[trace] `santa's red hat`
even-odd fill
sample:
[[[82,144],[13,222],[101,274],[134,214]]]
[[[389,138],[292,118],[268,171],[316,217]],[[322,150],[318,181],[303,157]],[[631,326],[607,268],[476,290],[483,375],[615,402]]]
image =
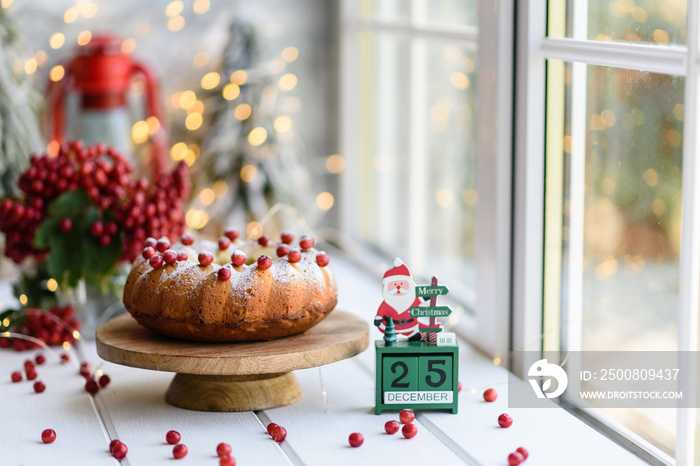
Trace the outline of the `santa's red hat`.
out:
[[[382,282],[384,284],[397,280],[405,280],[409,281],[412,280],[410,272],[407,266],[403,263],[401,259],[395,257],[394,262],[394,267],[390,269],[384,274]]]

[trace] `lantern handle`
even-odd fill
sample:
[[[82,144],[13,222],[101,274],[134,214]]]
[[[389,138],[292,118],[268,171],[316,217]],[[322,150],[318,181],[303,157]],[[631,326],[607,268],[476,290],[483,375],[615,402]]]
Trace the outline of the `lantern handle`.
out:
[[[167,165],[167,138],[159,100],[159,88],[158,81],[151,69],[138,62],[133,62],[132,74],[137,73],[141,73],[144,77],[146,83],[147,111],[148,117],[152,117],[156,118],[160,125],[160,130],[151,136],[153,148],[153,177],[154,181],[162,174]]]

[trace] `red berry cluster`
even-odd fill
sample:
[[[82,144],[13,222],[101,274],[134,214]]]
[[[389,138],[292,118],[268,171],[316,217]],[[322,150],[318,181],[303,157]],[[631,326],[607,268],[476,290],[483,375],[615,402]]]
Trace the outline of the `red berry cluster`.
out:
[[[35,256],[39,261],[43,260],[47,251],[37,249],[33,245],[36,230],[45,217],[48,204],[63,193],[78,190],[84,190],[92,204],[100,210],[100,218],[90,226],[90,232],[102,246],[108,246],[119,234],[121,229],[124,234],[124,247],[121,260],[132,260],[136,258],[146,237],[166,235],[175,238],[184,231],[184,216],[181,209],[182,203],[190,188],[186,164],[182,163],[170,174],[163,174],[151,187],[146,180],[131,181],[132,166],[114,149],[101,144],[85,147],[80,140],[62,144],[57,156],[35,155],[30,158],[30,166],[19,178],[18,187],[25,193],[24,197],[6,198],[0,202],[0,232],[7,234],[5,254],[19,264],[28,256]],[[61,219],[59,226],[63,233],[69,233],[73,227],[71,218]],[[116,221],[112,221],[108,211],[112,212]]]
[[[409,410],[402,410],[399,415],[399,419],[404,426],[401,430],[404,437],[410,439],[416,436],[418,431],[417,426],[413,422],[415,419],[415,414]],[[398,421],[392,420],[385,423],[384,427],[387,434],[392,435],[399,431],[400,426]],[[351,440],[351,445],[353,446]]]
[[[510,466],[518,466],[528,458],[529,453],[524,447],[520,447],[514,452],[508,455],[508,461]]]
[[[285,428],[275,423],[270,423],[267,427],[267,432],[275,442],[281,443],[286,439],[287,433]]]
[[[15,332],[33,337],[41,341],[50,346],[60,345],[64,342],[74,343],[75,339],[73,335],[73,330],[80,330],[82,324],[80,320],[75,317],[75,307],[68,305],[63,307],[55,306],[51,307],[48,312],[38,309],[28,309],[24,320],[21,327],[14,329]],[[34,349],[40,347],[36,343],[17,338],[0,338],[0,347],[11,347],[17,351],[22,351],[28,349]]]
[[[34,360],[26,360],[24,363],[24,369],[27,381],[32,381],[38,378],[38,374],[35,367],[44,363],[46,359],[43,354],[37,354]],[[46,385],[40,380],[33,383],[33,388],[36,393],[41,393],[45,391]],[[11,373],[11,379],[13,383],[17,383],[23,381],[23,376],[21,371],[15,371]]]

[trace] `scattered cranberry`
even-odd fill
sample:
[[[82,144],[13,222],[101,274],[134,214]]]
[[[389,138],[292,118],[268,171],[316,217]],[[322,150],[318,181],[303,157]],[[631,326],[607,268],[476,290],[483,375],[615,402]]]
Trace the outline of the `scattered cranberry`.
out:
[[[11,378],[12,382],[16,383],[22,381],[23,377],[21,372],[17,371],[13,372],[12,371]]]
[[[496,390],[492,388],[488,388],[483,394],[483,397],[486,402],[493,402],[497,399],[498,395]]]
[[[326,253],[324,252],[320,252],[322,253],[317,254],[316,259],[317,264],[321,267],[326,267],[329,263],[329,259]]]
[[[517,451],[508,455],[508,462],[510,466],[517,466],[521,464],[524,460],[525,458]]]
[[[219,459],[219,466],[236,466],[236,462],[235,458],[228,455],[224,455],[226,456],[221,456]]]
[[[266,429],[268,434],[271,435],[272,435],[272,430],[277,427],[278,427],[278,424],[274,423],[269,423]]]
[[[286,244],[281,244],[283,245],[279,245],[276,249],[276,253],[278,257],[281,257],[286,256],[290,249]]]
[[[179,250],[178,252],[177,250],[177,261],[188,261],[188,257],[187,253],[183,250]]]
[[[415,415],[412,411],[408,410],[402,410],[399,415],[399,419],[402,424],[408,424],[414,421],[415,417]]]
[[[60,230],[64,233],[70,233],[72,229],[73,225],[71,220],[67,218],[65,218],[60,221],[59,226]]]
[[[44,383],[40,381],[38,381],[34,383],[33,387],[35,392],[37,393],[41,393],[45,391],[46,387]]]
[[[287,257],[290,263],[298,263],[301,259],[301,253],[299,249],[293,248],[288,252]]]
[[[226,250],[231,244],[231,240],[227,237],[223,237],[219,238],[218,242],[218,246],[220,250]]]
[[[180,433],[174,430],[171,430],[166,433],[166,442],[169,444],[174,445],[178,444],[181,440],[181,436]]]
[[[40,353],[35,356],[35,360],[37,365],[42,365],[46,362],[46,358],[44,354],[43,354]]]
[[[173,449],[173,456],[175,459],[179,459],[183,458],[187,455],[188,451],[187,447],[183,444],[177,444]]]
[[[511,426],[513,424],[513,420],[508,414],[504,413],[498,417],[498,422],[499,426],[503,428],[507,428]]]
[[[231,257],[232,264],[236,267],[239,267],[246,263],[247,258],[245,254],[240,250],[235,250]]]
[[[26,371],[34,370],[36,366],[35,362],[31,360],[26,360],[24,363],[25,372]]]
[[[198,259],[199,263],[203,266],[208,266],[212,264],[214,260],[214,256],[210,253],[208,252],[200,252],[198,255]]]
[[[142,253],[142,257],[147,260],[154,256],[156,252],[154,248],[150,246],[148,246],[143,249]]]
[[[111,237],[107,234],[103,234],[99,239],[99,244],[103,247],[107,247],[111,242]]]
[[[523,447],[520,447],[516,449],[516,452],[521,454],[523,458],[523,460],[525,460],[529,457],[529,453],[528,450]]]
[[[220,457],[225,456],[229,456],[232,450],[231,446],[228,444],[224,443],[220,443],[216,448],[217,454]]]
[[[88,379],[86,382],[85,386],[85,390],[92,395],[95,395],[99,390],[99,386],[96,380],[94,379]]]
[[[278,426],[274,427],[271,432],[270,434],[272,438],[275,442],[280,443],[284,441],[286,439],[287,433],[286,429],[284,427],[278,425]]]
[[[92,236],[97,237],[102,236],[105,231],[104,224],[100,221],[94,221],[90,226],[90,232]]]
[[[266,255],[262,255],[258,257],[257,262],[258,268],[262,270],[266,270],[270,268],[272,264],[272,259],[268,256]]]
[[[237,240],[240,235],[239,229],[235,228],[229,228],[224,231],[224,236],[228,238],[232,242]]]
[[[397,421],[393,420],[389,421],[387,421],[384,426],[385,430],[387,434],[392,435],[396,433],[400,429],[400,425]]]
[[[155,247],[157,251],[162,253],[168,249],[169,249],[171,245],[169,239],[166,237],[161,237],[157,242]]]
[[[264,246],[266,246],[267,245],[269,241],[269,237],[267,235],[263,235],[259,237],[257,241],[259,245]]]
[[[35,380],[38,376],[38,372],[37,374],[36,370],[32,369],[33,370],[26,371],[26,376],[27,380]]]
[[[144,248],[147,247],[151,247],[155,249],[155,248],[157,244],[157,240],[151,236],[144,241]]]
[[[99,386],[102,388],[106,388],[109,384],[111,381],[110,377],[106,374],[102,374],[104,375],[101,375],[98,381]]]
[[[349,437],[349,442],[350,446],[355,448],[360,446],[363,444],[364,440],[364,436],[360,433],[351,433]]]
[[[294,239],[294,234],[290,232],[282,232],[281,237],[282,242],[288,245],[292,243]]]
[[[88,367],[81,367],[79,373],[80,375],[86,379],[90,379],[92,374],[91,371],[92,370]]]
[[[149,259],[149,265],[155,269],[161,268],[163,264],[163,257],[160,255],[155,255]]]
[[[121,443],[120,440],[116,439],[115,439],[111,441],[109,445],[109,450],[111,454],[114,448],[117,444]]]
[[[417,427],[414,423],[409,423],[404,425],[402,429],[402,433],[405,438],[410,439],[416,436],[418,431]]]
[[[41,434],[41,438],[44,443],[47,444],[53,443],[56,439],[56,432],[52,429],[45,429]]]
[[[63,363],[70,361],[70,356],[69,354],[64,352],[64,353],[61,354],[60,358]]]
[[[303,250],[307,250],[313,248],[315,241],[314,237],[309,235],[305,235],[301,237],[299,244],[302,249]]]
[[[184,234],[181,238],[181,242],[183,245],[188,246],[192,245],[194,242],[194,238],[192,235],[188,234]]]
[[[217,273],[218,279],[222,281],[226,281],[230,280],[232,274],[231,269],[230,269],[226,267],[223,267],[219,269]]]
[[[165,263],[170,265],[175,263],[177,260],[177,254],[174,250],[170,249],[169,249],[164,252],[163,253],[163,260]]]
[[[128,448],[123,442],[119,441],[116,441],[119,443],[117,443],[112,447],[111,452],[113,457],[118,460],[125,458],[128,452]]]

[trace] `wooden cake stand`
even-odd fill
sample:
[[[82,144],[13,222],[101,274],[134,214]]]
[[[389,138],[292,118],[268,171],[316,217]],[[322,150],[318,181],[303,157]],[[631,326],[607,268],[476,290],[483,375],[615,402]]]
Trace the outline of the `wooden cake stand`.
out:
[[[369,342],[368,326],[365,321],[347,312],[336,310],[314,327],[301,334],[265,342],[207,343],[171,339],[155,333],[141,326],[128,314],[113,319],[98,328],[96,335],[97,354],[107,361],[132,367],[176,373],[165,395],[166,401],[180,408],[203,411],[247,411],[274,408],[294,403],[302,397],[302,390],[291,371],[320,366],[351,357],[365,350]]]

